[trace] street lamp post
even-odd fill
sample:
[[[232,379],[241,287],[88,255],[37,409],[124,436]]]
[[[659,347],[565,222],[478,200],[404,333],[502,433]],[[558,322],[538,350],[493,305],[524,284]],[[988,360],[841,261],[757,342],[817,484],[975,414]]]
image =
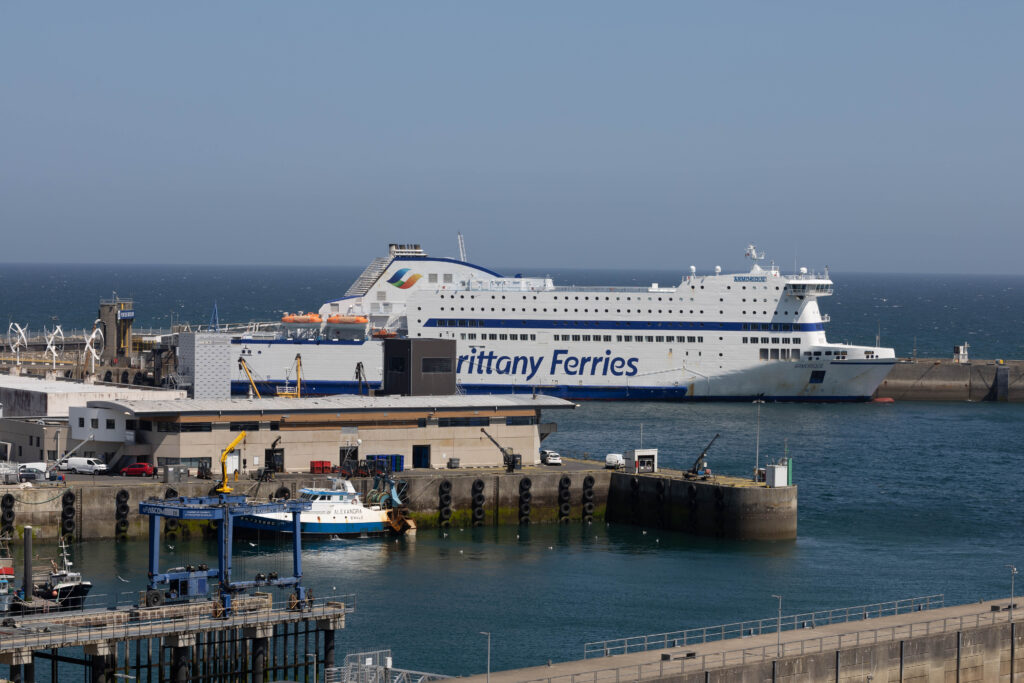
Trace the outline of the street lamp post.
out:
[[[491,655],[491,632],[480,632],[481,635],[487,635],[487,683],[490,683]]]
[[[1014,594],[1014,580],[1018,570],[1014,565],[1007,564],[1006,567],[1009,568],[1011,576],[1011,589],[1009,611],[1009,620],[1012,624],[1013,620]]]
[[[312,652],[310,653],[306,653],[305,657],[307,662],[312,658],[313,666],[313,683],[317,683],[318,679],[318,660],[317,653]]]
[[[753,402],[757,405],[756,435],[755,456],[755,463],[754,480],[757,481],[759,470],[759,444],[760,422],[760,412],[761,406],[765,401],[761,399],[757,399]]]
[[[771,596],[778,599],[777,635],[777,657],[781,657],[781,627],[782,605],[782,595],[773,595]]]

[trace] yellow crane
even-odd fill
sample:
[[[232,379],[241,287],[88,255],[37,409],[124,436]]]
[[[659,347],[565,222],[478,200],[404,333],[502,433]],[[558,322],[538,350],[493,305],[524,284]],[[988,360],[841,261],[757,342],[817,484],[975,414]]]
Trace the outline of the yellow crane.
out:
[[[262,398],[247,363],[243,357],[240,357],[238,361],[240,369],[242,369],[250,382],[251,389],[255,396],[255,398]]]
[[[228,485],[227,460],[227,455],[246,437],[246,433],[243,429],[235,438],[223,451],[221,456],[222,478],[222,484],[215,490],[219,493],[230,493],[234,490]]]

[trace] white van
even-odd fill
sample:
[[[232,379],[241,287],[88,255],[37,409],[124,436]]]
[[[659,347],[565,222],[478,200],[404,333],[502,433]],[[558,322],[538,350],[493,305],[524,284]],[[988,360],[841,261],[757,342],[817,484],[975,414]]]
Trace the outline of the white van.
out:
[[[100,474],[106,473],[107,468],[106,464],[96,458],[86,457],[70,457],[60,462],[58,468],[63,471],[69,471],[73,473]]]
[[[625,460],[623,454],[619,453],[610,453],[606,455],[605,464],[605,469],[623,469],[625,465]]]

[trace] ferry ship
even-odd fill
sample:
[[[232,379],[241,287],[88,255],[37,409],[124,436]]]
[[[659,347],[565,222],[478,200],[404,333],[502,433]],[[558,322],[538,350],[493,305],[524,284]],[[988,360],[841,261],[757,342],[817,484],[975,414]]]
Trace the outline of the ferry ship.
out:
[[[460,259],[431,257],[417,245],[390,244],[388,256],[373,260],[343,297],[324,303],[315,314],[290,314],[277,335],[244,335],[233,340],[239,356],[260,385],[287,389],[296,381],[289,373],[300,353],[304,395],[367,392],[381,383],[384,338],[451,338],[457,343],[456,374],[463,393],[543,393],[570,399],[843,401],[868,401],[895,361],[894,349],[827,342],[825,328],[830,319],[819,311],[818,300],[834,293],[827,270],[819,276],[804,268],[785,276],[751,244],[745,251],[752,263],[748,272],[699,274],[693,266],[673,286],[563,286],[546,277],[508,277]],[[240,362],[232,370],[232,393],[246,394],[251,384]],[[436,371],[450,370],[439,360]]]

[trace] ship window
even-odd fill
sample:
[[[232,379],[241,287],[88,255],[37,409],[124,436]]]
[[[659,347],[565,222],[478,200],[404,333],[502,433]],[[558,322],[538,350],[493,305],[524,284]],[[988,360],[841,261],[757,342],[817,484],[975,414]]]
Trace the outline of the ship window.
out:
[[[507,340],[508,336],[507,334],[499,334],[499,340]]]
[[[431,283],[437,283],[438,281],[438,274],[436,273],[432,273],[428,274],[428,282]]]
[[[743,337],[741,342],[745,344],[748,343],[748,337]]]
[[[632,342],[633,340],[632,336],[631,335],[627,335],[622,337],[622,340],[626,342]]]
[[[821,370],[816,370],[811,372],[809,383],[818,384],[823,383],[825,371]]]
[[[664,342],[664,337],[662,336],[657,336],[655,340],[658,342]]]
[[[795,348],[791,349],[791,358],[794,360],[798,360],[800,355],[800,349],[798,348]]]
[[[768,349],[766,348],[761,348],[759,351],[759,359],[762,360],[768,360],[769,358],[768,353]]]
[[[647,336],[646,339],[647,342],[654,342],[654,337],[652,336]]]
[[[443,282],[446,283],[451,283],[453,282],[453,278],[452,274],[445,273],[447,274],[443,274]]]
[[[536,335],[534,334],[530,334],[530,340],[534,340],[536,339]]]
[[[789,349],[779,349],[779,356],[780,360],[788,360],[789,358]]]
[[[801,339],[799,338],[792,338],[792,343],[795,344],[799,344],[801,343]]]
[[[572,341],[580,341],[580,335],[572,335]]]
[[[379,290],[377,293],[377,300],[380,301],[385,301],[386,299],[387,292],[384,290]]]
[[[666,342],[675,342],[675,337],[673,336],[666,336],[665,339]]]
[[[778,344],[780,341],[780,339],[776,337],[772,337],[771,339],[771,343],[774,344]]]
[[[765,337],[761,338],[761,344],[765,344],[769,343],[769,338]]]
[[[687,338],[687,342],[690,343],[696,343],[696,337],[692,336],[688,336]]]

